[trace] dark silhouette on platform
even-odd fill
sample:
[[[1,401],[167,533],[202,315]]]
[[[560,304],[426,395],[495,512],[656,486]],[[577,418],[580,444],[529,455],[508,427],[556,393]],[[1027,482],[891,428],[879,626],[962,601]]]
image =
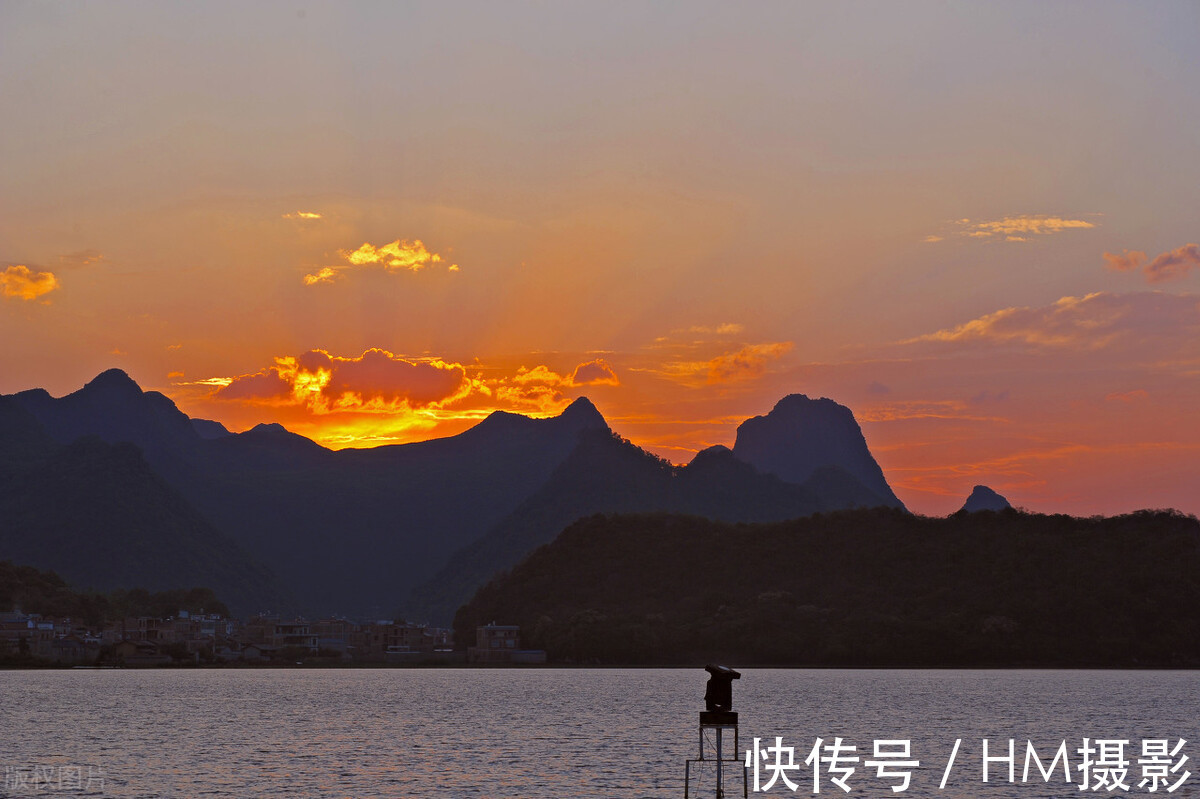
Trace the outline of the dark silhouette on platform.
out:
[[[691,796],[692,767],[701,768],[710,764],[715,766],[716,799],[722,799],[726,796],[724,775],[726,766],[741,772],[743,797],[747,795],[744,769],[740,769],[739,748],[738,714],[732,710],[732,681],[741,677],[740,673],[727,666],[711,664],[704,667],[710,676],[706,686],[705,700],[707,710],[699,713],[699,748],[698,757],[686,761],[684,786],[686,799]],[[724,746],[731,736],[733,757],[727,757]]]
[[[728,712],[732,710],[732,680],[740,678],[740,673],[726,666],[709,664],[704,668],[711,675],[707,683],[705,697],[707,712]]]

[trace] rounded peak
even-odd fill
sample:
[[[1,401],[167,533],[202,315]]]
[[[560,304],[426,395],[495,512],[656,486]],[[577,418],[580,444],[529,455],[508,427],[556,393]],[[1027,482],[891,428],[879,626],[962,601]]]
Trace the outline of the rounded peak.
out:
[[[731,449],[724,445],[718,444],[699,450],[689,463],[689,465],[717,460],[733,458],[733,453]]]
[[[698,451],[684,468],[687,473],[694,474],[717,472],[727,473],[729,469],[740,470],[744,469],[753,471],[753,467],[738,460],[731,449],[723,445],[714,445]]]
[[[246,432],[248,433],[262,435],[270,435],[291,434],[281,423],[259,423]]]
[[[85,388],[108,390],[131,391],[141,392],[140,386],[125,372],[117,367],[102,372],[86,384]]]
[[[512,430],[523,429],[522,425],[530,423],[530,418],[512,412],[501,410],[497,410],[492,412],[476,425],[468,430],[483,430],[492,432],[504,430]]]
[[[53,399],[52,395],[45,389],[39,387],[21,391],[11,395],[3,395],[10,397],[18,397],[23,399],[40,401]]]

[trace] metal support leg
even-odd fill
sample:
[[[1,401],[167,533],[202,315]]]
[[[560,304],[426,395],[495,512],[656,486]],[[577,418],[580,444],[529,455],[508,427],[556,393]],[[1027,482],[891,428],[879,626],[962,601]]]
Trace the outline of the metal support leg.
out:
[[[722,727],[716,727],[716,752],[717,758],[716,762],[717,776],[716,799],[724,799],[723,780],[723,750]]]

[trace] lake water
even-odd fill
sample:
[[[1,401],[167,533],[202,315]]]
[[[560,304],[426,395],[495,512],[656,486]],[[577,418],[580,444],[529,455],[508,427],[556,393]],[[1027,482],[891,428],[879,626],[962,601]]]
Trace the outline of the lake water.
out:
[[[632,799],[683,796],[684,759],[697,757],[698,721],[707,674],[699,669],[620,670],[616,669],[166,670],[0,672],[0,762],[5,774],[0,796],[216,797],[481,797]],[[1188,740],[1172,761],[1189,756],[1170,782],[1190,770],[1194,774],[1169,796],[1200,797],[1200,672],[841,670],[747,670],[733,686],[743,753],[756,737],[794,747],[797,770],[786,773],[800,788],[795,795],[779,783],[763,796],[812,795],[812,772],[803,764],[816,738],[842,737],[865,761],[875,739],[909,739],[913,759],[920,760],[905,797],[1068,797],[1081,794],[1077,785],[1064,783],[1061,765],[1050,785],[1034,769],[1029,783],[1008,784],[1006,764],[993,765],[988,784],[981,781],[981,738],[1006,755],[1009,738],[1017,739],[1016,778],[1020,780],[1027,740],[1046,762],[1065,739],[1075,780],[1082,738],[1128,739],[1129,789],[1097,794],[1151,795],[1140,782],[1141,739]],[[848,782],[856,796],[890,796],[899,779],[881,779],[859,761]],[[944,791],[938,787],[956,738],[963,740]],[[844,795],[821,773],[820,795]],[[712,773],[706,773],[698,794],[713,796]]]

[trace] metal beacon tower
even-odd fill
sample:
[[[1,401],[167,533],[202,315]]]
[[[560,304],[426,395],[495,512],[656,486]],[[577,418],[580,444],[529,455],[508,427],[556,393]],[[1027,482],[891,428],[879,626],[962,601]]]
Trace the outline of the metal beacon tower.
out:
[[[735,768],[740,772],[743,798],[747,796],[747,783],[745,767],[739,757],[738,714],[732,710],[732,681],[741,677],[740,673],[726,666],[709,664],[704,669],[710,674],[705,693],[706,711],[699,712],[699,758],[685,760],[685,799],[698,795],[711,774],[715,788],[715,799],[726,799],[725,776],[729,764],[736,764]]]

